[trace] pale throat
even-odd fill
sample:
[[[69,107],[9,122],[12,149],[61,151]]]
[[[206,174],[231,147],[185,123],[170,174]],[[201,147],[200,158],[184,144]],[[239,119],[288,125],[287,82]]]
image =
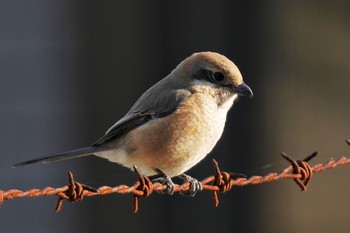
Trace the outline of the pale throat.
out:
[[[225,96],[225,98],[222,98],[221,104],[218,105],[218,108],[219,110],[228,112],[229,110],[232,106],[234,102],[237,99],[238,95],[236,94],[234,94],[230,96]]]
[[[197,92],[210,96],[214,99],[217,104],[218,108],[224,110],[228,111],[232,106],[234,102],[238,95],[223,87],[219,87],[215,84],[211,83],[207,81],[199,80],[195,80],[193,83],[192,89],[196,92]]]

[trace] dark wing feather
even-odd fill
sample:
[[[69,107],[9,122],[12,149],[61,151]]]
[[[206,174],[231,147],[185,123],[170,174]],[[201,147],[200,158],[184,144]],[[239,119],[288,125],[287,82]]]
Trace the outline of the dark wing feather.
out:
[[[176,110],[179,104],[186,97],[191,93],[183,89],[176,88],[171,85],[167,85],[167,88],[164,88],[164,80],[163,80],[157,84],[159,84],[152,87],[143,94],[137,101],[127,114],[108,130],[105,135],[98,140],[93,146],[98,146],[107,142],[111,140],[115,139],[124,134],[137,127],[146,123],[151,120],[168,116],[170,114]]]
[[[117,125],[116,123],[112,128],[108,130],[106,134],[99,139],[98,141],[93,144],[93,146],[97,146],[107,142],[124,134],[128,132],[134,128],[139,126],[149,121],[149,116],[145,115],[133,115],[129,117],[122,120],[124,121],[119,121]]]

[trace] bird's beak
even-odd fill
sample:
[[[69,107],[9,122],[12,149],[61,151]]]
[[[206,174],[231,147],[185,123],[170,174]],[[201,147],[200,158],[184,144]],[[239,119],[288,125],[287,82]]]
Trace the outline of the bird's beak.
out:
[[[253,92],[249,86],[244,83],[243,83],[238,86],[234,88],[234,90],[238,95],[243,96],[249,96],[251,99],[253,96]]]

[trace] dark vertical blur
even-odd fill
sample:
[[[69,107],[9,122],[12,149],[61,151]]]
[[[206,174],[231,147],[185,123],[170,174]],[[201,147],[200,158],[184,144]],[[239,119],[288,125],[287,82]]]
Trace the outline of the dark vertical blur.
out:
[[[316,149],[322,152],[318,161],[323,162],[328,158],[347,154],[348,150],[343,140],[350,136],[349,128],[350,68],[350,4],[345,1],[319,2],[285,1],[252,2],[242,1],[75,1],[59,0],[45,1],[4,1],[0,3],[0,128],[1,132],[0,189],[18,188],[23,190],[35,187],[62,186],[66,184],[65,172],[72,170],[77,180],[92,186],[130,184],[135,181],[135,175],[120,166],[92,157],[11,170],[11,164],[38,156],[66,150],[92,143],[120,118],[145,90],[170,72],[183,59],[196,51],[217,51],[232,59],[239,67],[247,84],[254,90],[254,99],[240,99],[229,113],[224,135],[212,153],[188,173],[200,179],[212,173],[211,159],[215,158],[224,170],[254,175],[263,175],[270,171],[277,171],[286,165],[277,155],[282,150],[297,158],[301,158]],[[350,226],[347,220],[349,205],[346,201],[350,191],[348,186],[349,168],[340,168],[334,171],[316,175],[307,192],[302,194],[292,182],[284,181],[264,185],[235,188],[230,192],[220,196],[220,207],[214,209],[209,192],[203,192],[192,199],[178,195],[170,196],[154,195],[140,203],[140,212],[136,215],[132,213],[132,196],[113,195],[88,199],[72,205],[65,203],[60,213],[54,213],[55,197],[6,201],[0,208],[0,232],[190,232],[330,232],[345,232]]]

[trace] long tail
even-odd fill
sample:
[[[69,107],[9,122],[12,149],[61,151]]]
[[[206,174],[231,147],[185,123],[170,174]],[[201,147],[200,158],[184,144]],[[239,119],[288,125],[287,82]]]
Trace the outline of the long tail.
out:
[[[74,158],[79,157],[90,155],[96,152],[98,152],[104,150],[98,147],[88,146],[89,147],[85,147],[65,152],[51,155],[37,158],[30,160],[26,161],[13,165],[13,167],[18,167],[25,166],[38,163],[48,163],[53,162],[70,159]]]

